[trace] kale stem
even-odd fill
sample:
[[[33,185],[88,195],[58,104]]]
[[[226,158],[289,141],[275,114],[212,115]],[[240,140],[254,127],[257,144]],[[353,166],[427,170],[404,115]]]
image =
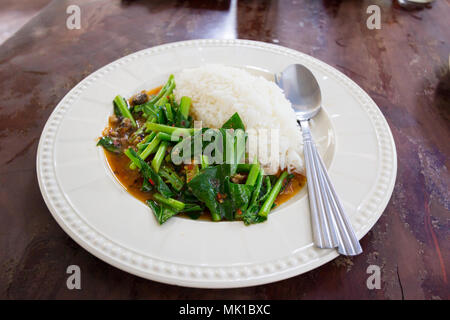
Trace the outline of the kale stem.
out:
[[[136,122],[131,114],[130,110],[129,110],[125,100],[122,96],[118,95],[117,95],[114,100],[115,105],[117,106],[122,116],[130,119],[133,127],[135,127],[137,126]]]
[[[288,171],[284,171],[280,176],[274,185],[270,193],[258,213],[259,216],[266,217],[272,208],[272,206],[280,191],[281,191],[282,185],[284,181],[288,175]]]
[[[199,205],[190,205],[188,206],[187,204],[183,210],[183,212],[188,212],[203,211],[203,208]]]
[[[167,205],[173,208],[178,211],[182,211],[185,207],[185,203],[182,202],[174,199],[172,198],[167,198],[162,195],[158,193],[154,193],[153,196],[154,199],[160,203]]]
[[[160,168],[159,172],[160,176],[166,179],[173,187],[176,191],[181,191],[181,190],[184,185],[184,184],[183,180],[179,177],[175,171],[168,167],[164,165],[163,164]]]
[[[155,152],[159,145],[161,141],[156,135],[154,138],[147,146],[138,156],[144,160],[151,154]],[[133,170],[137,168],[136,167],[135,163],[131,163],[129,167]]]
[[[258,162],[255,162],[255,163],[251,165],[250,171],[245,184],[251,186],[253,186],[255,183],[259,175],[260,171],[260,166]]]
[[[174,141],[172,140],[172,136],[169,134],[162,132],[158,132],[157,136],[160,140],[172,142],[178,142],[179,140]]]
[[[157,136],[156,136],[146,148],[142,152],[142,153],[138,155],[144,160],[151,154],[155,152],[161,141]]]
[[[166,141],[162,141],[153,159],[151,164],[155,172],[158,173],[160,167],[163,160],[165,156],[166,151],[169,145],[170,144]]]
[[[124,154],[128,156],[128,158],[133,162],[130,164],[130,168],[132,168],[133,170],[137,168],[141,169],[141,166],[138,158],[134,156],[131,150],[133,150],[130,148],[126,150],[125,149]],[[133,165],[133,168],[132,167]]]
[[[174,122],[174,120],[172,108],[170,104],[171,103],[167,103],[166,102],[165,107],[166,116],[169,122],[172,123]]]
[[[220,221],[221,219],[220,215],[218,213],[212,212],[210,210],[212,220],[215,221]]]
[[[149,104],[153,105],[154,104],[164,95],[168,95],[166,94],[170,89],[170,93],[172,91],[175,86],[174,77],[173,75],[170,75],[167,82],[166,83],[161,89],[156,96],[152,98],[149,102]]]
[[[250,173],[247,179],[246,185],[248,185],[254,187],[251,198],[250,197],[250,202],[244,204],[240,209],[241,209],[243,213],[248,208],[250,208],[255,205],[261,189],[263,177],[264,177],[264,169],[260,168],[259,164],[256,163],[252,165],[252,170],[251,168]],[[248,182],[250,177],[253,181]],[[254,168],[257,168],[256,174]],[[256,176],[255,180],[252,176]]]
[[[180,112],[183,116],[183,117],[187,119],[189,114],[189,111],[191,103],[191,98],[184,96],[180,99]]]
[[[148,123],[151,123],[156,121],[156,118],[154,117],[152,117],[146,121],[140,128],[133,133],[129,139],[130,142],[136,141],[134,140],[141,134],[147,131],[147,127]]]
[[[270,193],[272,187],[271,186],[271,182],[269,176],[265,176],[266,192],[259,200],[259,201],[263,201],[267,198]]]
[[[201,157],[201,168],[203,169],[209,167],[209,160],[207,156],[203,155]]]
[[[151,132],[153,133],[148,134],[143,140],[136,145],[138,149],[138,150],[142,148],[151,141],[152,141],[157,134],[156,132]]]
[[[160,97],[155,103],[154,105],[157,106],[165,106],[165,105],[168,101],[168,97],[172,92],[175,87],[175,81],[173,79],[168,82],[168,85],[163,92],[163,93]]]
[[[166,125],[155,123],[150,123],[147,125],[147,129],[154,131],[161,132],[172,135],[172,134],[177,133],[181,134],[184,136],[189,136],[193,134],[195,130],[195,128],[184,128],[174,127]]]
[[[166,95],[165,95],[159,99],[156,103],[155,106],[158,107],[162,107],[166,105],[164,104],[166,104],[168,100]]]

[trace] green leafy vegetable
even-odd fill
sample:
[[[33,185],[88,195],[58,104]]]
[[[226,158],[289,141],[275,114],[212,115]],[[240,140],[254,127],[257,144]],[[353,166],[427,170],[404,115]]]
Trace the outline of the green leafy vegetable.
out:
[[[169,143],[166,141],[162,141],[151,163],[152,167],[157,174],[165,156]]]
[[[152,133],[146,136],[145,137],[143,140],[136,145],[138,149],[138,153],[140,154],[151,142],[157,134],[156,132],[152,132]]]
[[[234,113],[219,129],[201,128],[193,128],[193,120],[189,113],[192,108],[192,100],[188,97],[183,96],[177,104],[173,91],[175,86],[174,76],[170,75],[166,83],[157,94],[150,97],[143,91],[141,99],[134,95],[131,109],[126,99],[117,94],[113,102],[115,114],[122,120],[126,118],[130,119],[133,128],[130,133],[129,126],[122,130],[123,122],[111,123],[115,139],[108,136],[103,137],[96,143],[109,151],[120,154],[125,144],[131,146],[123,152],[130,160],[129,169],[139,169],[139,174],[142,179],[141,190],[149,193],[148,205],[152,210],[159,224],[163,224],[169,219],[179,213],[184,213],[192,219],[198,219],[203,213],[210,212],[213,221],[226,220],[241,220],[247,225],[265,221],[278,195],[293,176],[284,171],[279,177],[266,175],[257,160],[252,164],[241,163],[245,157],[245,148],[247,136],[244,123],[238,113]],[[178,163],[180,158],[194,162]],[[197,145],[197,137],[202,142]],[[139,183],[141,179],[136,179],[134,183]]]
[[[164,109],[167,120],[168,120],[168,124],[172,124],[174,122],[174,118],[172,108],[170,103],[166,103]]]
[[[135,151],[131,147],[124,152],[133,162],[140,170],[141,174],[143,175],[144,179],[148,180],[151,184],[155,186],[158,191],[165,197],[170,197],[174,194],[162,179],[143,159],[139,157]]]
[[[99,142],[98,140],[97,146],[101,146],[105,149],[111,152],[117,153],[120,152],[120,149],[116,146],[115,145],[112,139],[113,138],[107,137],[109,136],[105,136],[101,138],[100,138]]]
[[[160,176],[164,178],[167,182],[171,184],[173,188],[177,191],[181,191],[182,187],[183,189],[184,184],[183,180],[180,178],[176,172],[167,166],[163,165],[160,169],[159,172]]]
[[[262,195],[258,201],[264,201],[268,196],[271,190],[271,181],[269,177],[270,176],[265,176],[264,179],[264,183],[261,189]]]
[[[119,115],[130,119],[133,127],[137,126],[136,122],[128,108],[128,105],[126,101],[122,96],[118,95],[117,95],[114,100],[115,109],[116,115],[119,114]]]
[[[139,154],[139,157],[144,160],[150,155],[158,150],[159,145],[161,141],[157,136],[154,136],[153,140],[149,143],[147,145],[143,151]],[[132,162],[129,167],[134,170],[135,169],[137,168],[137,164],[133,162]]]
[[[149,192],[153,190],[153,187],[149,180],[145,179],[143,179],[143,183],[141,187],[141,191],[145,192]]]
[[[234,214],[238,209],[242,210],[242,208],[246,206],[250,201],[253,189],[253,186],[246,185],[233,183],[228,180],[227,183],[228,185],[226,191],[230,198],[232,203],[233,213],[229,220],[233,220]]]
[[[238,113],[237,112],[233,114],[229,120],[225,122],[222,126],[223,129],[236,129],[234,130],[240,129],[244,131],[245,131],[245,127],[243,122]]]
[[[162,132],[171,135],[175,133],[177,133],[186,137],[191,135],[194,134],[195,129],[193,128],[185,128],[175,127],[154,123],[152,123],[147,126],[149,130],[155,131],[158,132]]]
[[[241,207],[244,203],[249,201],[251,195],[252,187],[240,184],[237,184],[230,182],[230,177],[235,173],[236,165],[224,164],[211,167],[205,168],[188,183],[189,188],[196,197],[208,207],[214,221],[223,220],[221,219],[233,220],[235,211]]]
[[[207,168],[209,165],[209,160],[207,156],[203,155],[201,157],[201,165],[202,169]]]
[[[263,217],[267,217],[268,214],[271,209],[276,198],[281,190],[284,181],[287,177],[288,176],[288,172],[284,171],[280,176],[273,187],[263,205],[258,213],[259,216]]]
[[[249,174],[247,178],[246,185],[248,185],[253,186],[259,176],[260,171],[260,167],[259,163],[255,162],[257,163],[252,164],[250,170]]]
[[[170,207],[178,212],[182,211],[185,207],[185,203],[182,202],[172,198],[165,197],[162,195],[158,193],[153,194],[153,196],[156,201],[161,204],[164,204]]]
[[[230,163],[231,162],[236,164],[240,163],[243,156],[245,152],[245,145],[247,137],[245,133],[245,127],[238,113],[236,113],[231,116],[229,120],[225,122],[220,130],[224,138],[223,143],[224,148],[223,152],[224,158],[224,162]]]
[[[178,212],[166,206],[162,205],[158,205],[158,203],[154,201],[150,200],[147,200],[147,203],[151,208],[159,224],[163,224],[164,223],[169,219],[177,214],[178,214]]]

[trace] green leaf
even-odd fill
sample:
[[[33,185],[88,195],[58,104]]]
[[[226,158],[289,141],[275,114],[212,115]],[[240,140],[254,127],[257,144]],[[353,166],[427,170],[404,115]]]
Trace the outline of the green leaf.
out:
[[[188,128],[190,127],[192,122],[192,118],[190,116],[186,117],[183,115],[180,109],[181,108],[178,108],[174,116],[174,122],[176,127],[181,127]]]
[[[146,179],[144,179],[143,182],[141,189],[141,191],[146,192],[152,191],[153,187],[150,182]]]
[[[113,139],[107,136],[104,136],[98,141],[97,146],[101,146],[105,149],[111,152],[118,153],[120,152],[120,149],[114,145]]]
[[[156,189],[164,196],[168,198],[174,195],[173,193],[167,185],[162,179],[151,167],[148,163],[138,156],[136,152],[131,148],[129,148],[126,153],[137,167],[139,167],[144,178],[155,185]]]
[[[236,165],[224,164],[202,169],[188,184],[188,185],[193,194],[202,202],[206,205],[210,212],[214,221],[220,220],[224,218],[228,220],[234,220],[234,215],[236,211],[244,203],[250,199],[252,188],[248,186],[231,183],[229,179],[236,171]]]
[[[201,174],[196,175],[188,184],[188,185],[192,192],[201,202],[205,203],[206,207],[210,210],[213,220],[216,221],[221,220],[224,215],[224,209],[217,200],[217,196],[221,191],[221,181],[218,174],[218,166],[204,169]]]
[[[231,116],[229,120],[224,123],[222,127],[224,129],[233,129],[238,130],[236,129],[241,129],[245,131],[245,127],[243,122],[238,113],[236,112]]]
[[[151,208],[159,224],[163,224],[164,223],[169,219],[179,213],[163,205],[158,205],[155,201],[151,200],[147,200],[147,203]]]
[[[246,204],[248,204],[251,198],[253,187],[248,185],[240,184],[233,183],[228,180],[228,188],[227,192],[230,196],[231,202],[232,200],[233,208],[236,210]]]

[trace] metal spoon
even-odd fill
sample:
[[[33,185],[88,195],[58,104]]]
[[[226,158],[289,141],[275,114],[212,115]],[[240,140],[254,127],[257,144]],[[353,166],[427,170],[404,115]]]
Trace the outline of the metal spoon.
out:
[[[287,98],[291,103],[296,114],[297,122],[301,125],[304,144],[304,149],[310,208],[312,215],[312,226],[315,245],[320,248],[338,248],[339,253],[346,255],[356,255],[361,253],[362,249],[333,187],[322,160],[313,141],[309,126],[309,120],[315,116],[321,109],[321,94],[319,86],[313,74],[305,67],[299,64],[295,64],[287,67],[283,72],[275,75],[275,81],[284,91]]]
[[[397,0],[398,4],[402,7],[406,9],[411,10],[422,9],[434,2],[434,0]]]

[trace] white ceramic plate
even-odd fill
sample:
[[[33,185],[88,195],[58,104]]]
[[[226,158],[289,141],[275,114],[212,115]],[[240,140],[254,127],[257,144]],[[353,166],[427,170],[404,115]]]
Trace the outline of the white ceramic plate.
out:
[[[117,60],[90,75],[71,90],[56,107],[43,130],[37,154],[37,176],[45,202],[58,223],[77,243],[99,258],[125,271],[156,281],[185,286],[211,288],[241,287],[267,283],[295,276],[320,266],[338,256],[335,250],[318,249],[313,246],[306,188],[292,199],[272,212],[267,222],[247,227],[241,222],[221,222],[197,221],[177,217],[160,226],[147,206],[127,193],[114,177],[108,166],[102,149],[94,145],[112,111],[112,100],[118,94],[125,96],[163,84],[169,75],[187,67],[199,66],[210,62],[246,68],[267,77],[293,63],[300,63],[310,68],[317,78],[322,90],[323,110],[313,122],[313,134],[327,165],[334,184],[359,238],[365,235],[381,215],[392,193],[396,175],[396,152],[391,132],[380,110],[365,92],[342,73],[322,62],[299,52],[279,46],[246,40],[195,40],[168,44],[146,49]]]

